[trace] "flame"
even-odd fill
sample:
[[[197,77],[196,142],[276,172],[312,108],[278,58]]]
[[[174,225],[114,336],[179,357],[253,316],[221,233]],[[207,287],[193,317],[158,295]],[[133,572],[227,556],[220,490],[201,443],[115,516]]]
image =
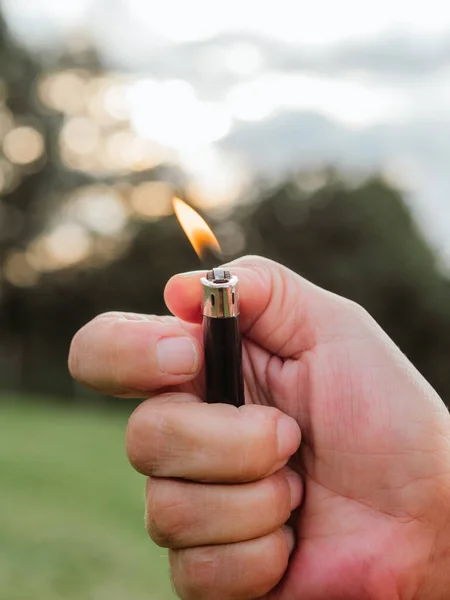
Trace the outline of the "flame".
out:
[[[206,251],[211,250],[220,255],[220,246],[211,229],[200,215],[190,206],[182,200],[175,197],[173,200],[173,207],[176,215],[182,227],[199,258],[203,258]]]

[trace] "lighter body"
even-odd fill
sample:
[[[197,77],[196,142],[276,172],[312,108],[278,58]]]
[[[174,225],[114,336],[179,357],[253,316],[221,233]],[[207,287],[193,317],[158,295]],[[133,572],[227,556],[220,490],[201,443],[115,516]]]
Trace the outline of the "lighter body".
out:
[[[242,365],[242,341],[239,323],[239,310],[238,279],[229,272],[222,269],[213,269],[201,281],[204,289],[203,318],[206,399],[207,403],[224,403],[239,406],[245,404]]]

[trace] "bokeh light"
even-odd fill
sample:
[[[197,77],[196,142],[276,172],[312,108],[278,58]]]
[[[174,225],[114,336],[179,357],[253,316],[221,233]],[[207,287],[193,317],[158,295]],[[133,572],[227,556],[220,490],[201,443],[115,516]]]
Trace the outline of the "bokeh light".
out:
[[[100,185],[82,188],[75,193],[72,198],[69,205],[69,213],[72,218],[77,219],[78,223],[95,233],[103,235],[114,235],[119,233],[126,224],[128,215],[126,207],[118,191],[111,187]]]
[[[18,287],[31,287],[38,281],[39,275],[38,273],[29,261],[26,253],[19,251],[13,251],[7,258],[4,265],[4,275],[7,281]]]
[[[60,138],[63,149],[75,155],[89,155],[95,152],[100,141],[101,135],[100,127],[95,120],[87,117],[75,117],[68,120],[64,125],[61,131]]]
[[[118,121],[126,120],[130,117],[129,106],[127,96],[128,90],[127,85],[121,82],[116,82],[111,85],[105,90],[104,101],[105,110]]]
[[[229,157],[225,158],[214,146],[210,145],[177,154],[178,159],[183,169],[189,177],[188,189],[190,193],[202,207],[207,208],[229,204],[239,197],[247,183],[249,173],[243,160],[238,163]]]
[[[92,241],[86,229],[80,225],[75,223],[62,223],[44,237],[44,243],[49,255],[53,257],[59,266],[64,267],[79,263],[89,255],[92,245]]]
[[[112,132],[105,140],[105,164],[116,170],[123,171],[140,171],[153,168],[160,164],[166,155],[164,148],[151,140],[147,140],[140,137],[128,129],[123,129]]]
[[[3,150],[6,157],[13,163],[20,165],[26,165],[34,162],[41,158],[45,150],[45,145],[43,135],[32,127],[26,126],[22,126],[11,130],[6,135],[3,142]]]
[[[111,99],[108,106],[106,99],[114,88],[115,84],[115,78],[111,75],[105,75],[105,76],[93,78],[90,82],[86,93],[87,103],[87,113],[99,123],[106,126],[115,124],[117,119],[113,112],[110,109]]]
[[[41,100],[46,106],[69,115],[75,115],[83,113],[86,103],[86,94],[88,83],[88,75],[85,71],[68,70],[49,75],[43,78],[39,83],[38,90]]]
[[[167,183],[160,181],[154,181],[150,182],[145,182],[137,186],[130,194],[130,207],[137,216],[143,219],[150,220],[155,220],[172,213],[172,205],[173,189]]]
[[[35,240],[30,245],[27,251],[27,260],[36,271],[49,272],[69,267],[78,264],[88,257],[92,249],[92,240],[87,230],[79,224],[72,222],[58,224],[50,231],[41,235]]]

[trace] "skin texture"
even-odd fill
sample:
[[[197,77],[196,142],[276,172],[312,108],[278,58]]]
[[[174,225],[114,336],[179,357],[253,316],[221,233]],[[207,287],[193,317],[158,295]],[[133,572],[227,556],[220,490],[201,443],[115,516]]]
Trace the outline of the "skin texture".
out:
[[[202,404],[203,388],[199,273],[177,276],[168,282],[164,298],[174,318],[111,313],[98,317],[75,335],[68,364],[74,377],[91,388],[115,395],[149,397],[130,418],[126,444],[130,463],[147,477],[146,526],[155,542],[168,548],[173,581],[180,598],[187,600],[326,600],[444,600],[450,598],[450,417],[441,399],[362,307],[316,287],[280,265],[258,257],[247,257],[228,265],[240,280],[246,398],[246,407]],[[178,357],[169,366],[166,355]]]

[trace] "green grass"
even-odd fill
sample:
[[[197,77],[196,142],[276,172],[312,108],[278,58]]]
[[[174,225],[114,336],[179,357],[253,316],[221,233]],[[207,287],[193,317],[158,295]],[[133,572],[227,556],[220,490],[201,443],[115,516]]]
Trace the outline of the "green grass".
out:
[[[66,408],[62,406],[0,398],[0,600],[168,600],[174,598],[169,581],[166,552],[153,545],[146,534],[143,518],[144,478],[133,472],[126,459],[124,448],[124,434],[127,416],[114,413]]]

